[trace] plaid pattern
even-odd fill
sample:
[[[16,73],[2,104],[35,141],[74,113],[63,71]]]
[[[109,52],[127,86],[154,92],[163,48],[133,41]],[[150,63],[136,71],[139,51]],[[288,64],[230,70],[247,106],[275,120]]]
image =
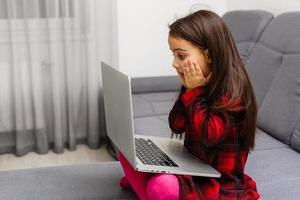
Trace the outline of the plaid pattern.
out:
[[[197,177],[182,175],[178,175],[180,190],[180,199],[189,200],[233,200],[237,199],[244,200],[252,200],[260,198],[256,188],[256,183],[248,176],[244,172],[244,167],[247,159],[248,151],[242,148],[239,140],[238,133],[241,127],[241,122],[244,116],[239,104],[237,103],[236,109],[222,113],[214,113],[210,112],[209,105],[205,97],[205,87],[199,87],[185,93],[185,89],[183,85],[180,94],[169,115],[169,125],[174,134],[181,135],[185,131],[185,137],[184,144],[188,150],[200,159],[211,165],[222,174],[221,178]],[[220,99],[224,103],[229,99],[224,98]],[[202,131],[202,127],[206,127],[206,131]]]

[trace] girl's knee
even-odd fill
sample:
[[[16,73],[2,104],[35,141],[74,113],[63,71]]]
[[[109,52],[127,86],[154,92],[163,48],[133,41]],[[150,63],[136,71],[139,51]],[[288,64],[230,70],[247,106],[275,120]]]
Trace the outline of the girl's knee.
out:
[[[179,186],[178,179],[175,175],[169,174],[156,174],[148,181],[147,186],[147,195],[150,200],[162,200],[166,199],[171,200],[178,200],[179,198]]]

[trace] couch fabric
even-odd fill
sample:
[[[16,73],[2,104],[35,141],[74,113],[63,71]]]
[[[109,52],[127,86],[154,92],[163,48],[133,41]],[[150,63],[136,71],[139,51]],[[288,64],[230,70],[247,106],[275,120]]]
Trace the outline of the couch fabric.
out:
[[[247,70],[251,76],[260,108],[258,118],[258,126],[283,142],[287,144],[291,144],[291,139],[300,116],[300,106],[299,102],[300,86],[300,71],[299,67],[300,59],[300,25],[299,23],[300,15],[299,11],[294,13],[287,13],[276,17],[267,27],[255,47],[247,65]]]
[[[294,149],[300,152],[300,120],[298,120],[298,122],[294,132],[292,136],[291,145]]]
[[[230,29],[235,41],[241,57],[245,64],[247,63],[249,56],[250,56],[255,45],[262,33],[267,26],[269,22],[273,19],[273,15],[271,13],[264,11],[259,10],[255,11],[239,10],[241,11],[231,11],[224,14],[223,18],[226,23]]]

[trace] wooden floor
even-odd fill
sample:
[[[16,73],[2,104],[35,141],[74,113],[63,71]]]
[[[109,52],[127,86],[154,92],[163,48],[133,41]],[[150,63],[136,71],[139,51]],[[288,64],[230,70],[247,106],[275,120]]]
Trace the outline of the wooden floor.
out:
[[[0,155],[0,171],[9,170],[19,169],[34,168],[40,167],[57,166],[64,165],[83,164],[94,163],[104,161],[112,161],[114,160],[108,153],[104,144],[100,149],[91,149],[84,145],[78,145],[76,151],[70,151],[66,149],[63,154],[57,154],[53,152],[49,152],[48,154],[42,154],[42,155],[35,153],[29,153],[24,156],[20,157],[16,157],[15,155],[11,154],[6,154]]]

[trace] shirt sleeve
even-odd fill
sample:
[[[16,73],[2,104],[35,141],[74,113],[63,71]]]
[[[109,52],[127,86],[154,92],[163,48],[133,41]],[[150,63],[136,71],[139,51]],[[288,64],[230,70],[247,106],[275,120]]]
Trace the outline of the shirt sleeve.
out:
[[[227,121],[227,117],[225,113],[215,113],[211,112],[208,106],[208,102],[203,94],[204,92],[204,87],[199,87],[191,90],[183,94],[181,98],[186,111],[189,118],[190,127],[192,132],[192,136],[193,140],[199,141],[204,145],[208,147],[214,146],[220,143],[225,136]],[[205,127],[207,131],[204,131],[203,127]]]
[[[185,131],[186,115],[185,107],[184,106],[181,97],[185,91],[184,85],[183,87],[182,85],[181,90],[179,96],[169,114],[168,120],[169,122],[169,126],[173,133],[177,134],[181,134]]]

